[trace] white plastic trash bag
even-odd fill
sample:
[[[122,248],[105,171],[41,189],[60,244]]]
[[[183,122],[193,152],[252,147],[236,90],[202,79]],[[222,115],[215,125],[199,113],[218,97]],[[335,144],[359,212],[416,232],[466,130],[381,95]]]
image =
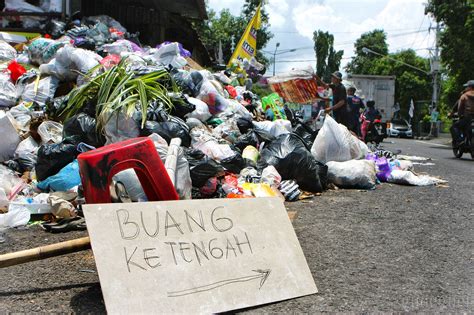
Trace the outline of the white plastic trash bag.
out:
[[[241,104],[238,101],[229,99],[228,101],[228,105],[224,112],[226,114],[234,115],[242,117],[248,119],[253,120],[252,114]]]
[[[136,122],[132,116],[127,116],[124,112],[120,112],[110,117],[111,114],[109,112],[109,117],[107,117],[107,122],[105,126],[106,145],[118,142],[132,138],[138,137],[140,133],[138,124]]]
[[[17,227],[24,226],[29,222],[31,215],[30,211],[24,206],[20,204],[15,204],[13,203],[9,205],[9,211],[4,214],[0,214],[0,228],[13,228]]]
[[[11,81],[10,76],[6,73],[0,73],[0,107],[10,107],[16,104],[17,98],[16,88],[15,86]]]
[[[16,56],[17,52],[16,52],[15,48],[14,48],[6,42],[2,40],[0,40],[0,61],[9,61],[13,60]]]
[[[275,137],[279,137],[280,135],[287,134],[292,132],[292,129],[291,122],[287,120],[277,119],[279,120],[271,121],[253,122],[253,124],[257,132],[262,132],[268,134],[269,134]]]
[[[398,170],[392,170],[391,174],[387,181],[387,182],[392,183],[405,185],[422,186],[429,186],[448,183],[447,181],[437,178],[426,175],[417,175],[410,171]]]
[[[0,111],[0,162],[6,161],[12,158],[18,145],[20,142],[20,138],[18,133],[14,125],[14,119],[9,113],[5,113],[2,111]]]
[[[312,155],[319,161],[323,163],[330,161],[335,161],[342,162],[354,159],[363,159],[369,152],[367,145],[351,134],[349,130],[343,125],[338,123],[331,117],[327,115],[324,123],[315,140],[311,149]]]
[[[54,58],[49,63],[40,65],[39,69],[42,74],[46,74],[54,76],[62,81],[70,81],[75,80],[78,76],[78,72],[85,74],[86,73],[93,68],[98,65],[102,58],[94,52],[74,47],[68,45],[59,49]]]
[[[178,43],[169,43],[171,44],[162,45],[156,52],[156,53],[152,55],[152,59],[157,62],[166,66],[170,65],[177,69],[184,67],[187,63],[185,58],[181,57],[179,48]]]
[[[38,82],[35,81],[23,87],[21,85],[17,86],[17,93],[21,96],[23,101],[28,102],[37,102],[41,107],[45,106],[46,102],[50,99],[54,98],[54,95],[59,84],[59,80],[54,77],[47,77],[42,79]]]
[[[376,182],[376,166],[374,161],[364,160],[349,160],[351,161],[339,162],[331,161],[326,163],[328,170],[328,182],[342,188],[348,188],[371,189],[375,188]]]
[[[192,182],[190,174],[189,164],[185,156],[184,151],[181,146],[178,151],[177,159],[174,182],[175,184],[175,188],[181,200],[186,199],[191,199],[192,195]],[[163,163],[164,165],[168,157],[168,151],[169,147],[167,142],[162,137],[157,134],[153,134],[149,136],[153,141]]]
[[[38,134],[40,135],[43,144],[54,143],[58,143],[62,141],[63,126],[60,123],[52,121],[43,121],[38,128]]]
[[[192,112],[186,115],[186,118],[194,118],[199,120],[202,122],[206,122],[209,118],[213,117],[212,116],[209,111],[208,105],[204,102],[200,100],[195,98],[191,97],[187,98],[188,102],[195,106],[195,110]]]

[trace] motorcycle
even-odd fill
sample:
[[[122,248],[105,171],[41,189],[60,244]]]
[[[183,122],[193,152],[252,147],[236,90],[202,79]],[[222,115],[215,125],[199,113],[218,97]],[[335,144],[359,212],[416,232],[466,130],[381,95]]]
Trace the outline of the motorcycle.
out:
[[[471,158],[474,159],[474,137],[473,139],[474,133],[474,119],[471,119],[471,121],[466,131],[465,129],[462,134],[463,140],[461,143],[457,144],[453,138],[452,145],[452,147],[454,155],[456,158],[461,158],[464,153],[468,153],[468,151],[471,155]]]
[[[372,121],[368,120],[363,113],[361,116],[361,133],[362,135],[361,140],[368,144],[373,142],[377,147],[383,140],[383,139],[387,137],[386,130],[383,123],[382,124],[381,118],[377,118]]]

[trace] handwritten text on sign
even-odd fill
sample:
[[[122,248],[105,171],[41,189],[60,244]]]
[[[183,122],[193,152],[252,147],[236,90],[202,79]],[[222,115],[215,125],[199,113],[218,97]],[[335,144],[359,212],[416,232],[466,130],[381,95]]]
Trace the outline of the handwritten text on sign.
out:
[[[154,313],[158,312],[199,313],[221,312],[316,293],[316,288],[303,254],[282,202],[275,197],[241,200],[218,200],[172,201],[128,204],[86,205],[84,209],[105,301],[108,313]]]

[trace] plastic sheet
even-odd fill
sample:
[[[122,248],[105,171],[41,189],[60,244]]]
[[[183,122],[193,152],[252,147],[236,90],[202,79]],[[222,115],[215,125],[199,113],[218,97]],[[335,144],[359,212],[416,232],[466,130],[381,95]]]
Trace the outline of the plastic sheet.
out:
[[[406,185],[421,186],[429,186],[441,184],[446,184],[448,181],[444,180],[426,175],[417,175],[410,171],[397,170],[393,170],[390,176],[387,181],[391,183]]]
[[[37,186],[40,190],[47,191],[51,190],[56,191],[67,191],[81,183],[81,178],[80,178],[78,161],[74,160],[63,168],[56,174],[38,183]]]
[[[17,187],[22,184],[23,184],[23,181],[11,170],[5,166],[0,164],[0,189],[2,189],[8,199],[11,199],[12,195],[14,192],[16,187]]]

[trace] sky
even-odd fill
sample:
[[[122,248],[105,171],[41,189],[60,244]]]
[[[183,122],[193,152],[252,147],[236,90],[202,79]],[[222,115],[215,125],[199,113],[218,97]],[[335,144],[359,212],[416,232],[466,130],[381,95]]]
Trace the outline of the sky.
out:
[[[344,50],[344,54],[341,68],[349,62],[354,54],[354,42],[364,33],[379,28],[386,30],[390,53],[404,49],[413,48],[420,56],[429,57],[430,51],[426,48],[433,48],[435,41],[434,30],[427,31],[436,25],[429,16],[424,15],[424,11],[426,0],[268,0],[265,6],[270,18],[270,29],[274,37],[263,50],[268,57],[272,58],[277,43],[280,43],[276,57],[276,74],[285,72],[294,68],[303,68],[309,65],[315,67],[315,56],[313,46],[313,32],[319,29],[334,34],[336,50]],[[226,7],[237,16],[240,12],[245,0],[207,0],[209,7],[218,12]],[[287,52],[291,49],[297,49],[293,52]]]

